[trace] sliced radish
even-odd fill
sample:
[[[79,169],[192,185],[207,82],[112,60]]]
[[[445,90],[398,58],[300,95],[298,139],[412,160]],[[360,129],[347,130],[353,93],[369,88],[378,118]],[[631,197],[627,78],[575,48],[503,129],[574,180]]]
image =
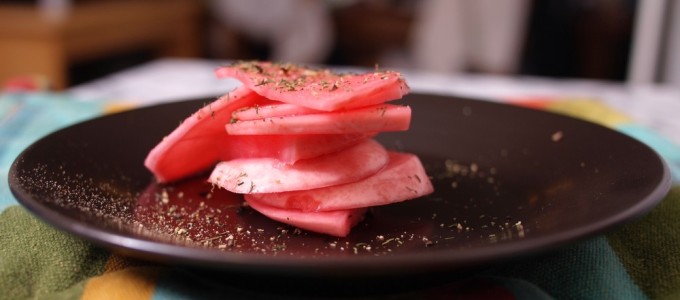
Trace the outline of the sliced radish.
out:
[[[407,106],[383,104],[379,105],[355,109],[313,114],[266,118],[258,120],[239,121],[225,125],[227,132],[233,135],[277,135],[300,134],[348,134],[369,132],[405,131],[410,127],[411,109]]]
[[[219,153],[216,141],[228,137],[224,127],[231,119],[231,115],[234,110],[244,106],[250,106],[267,100],[245,87],[239,87],[205,106],[200,109],[187,118],[158,144],[151,150],[145,159],[144,164],[155,176],[159,182],[167,182],[179,179],[207,169],[219,159]]]
[[[252,61],[250,62],[237,62],[231,65],[219,68],[214,72],[218,78],[232,77],[237,79],[250,88],[268,99],[294,104],[314,109],[326,111],[355,108],[378,104],[401,98],[410,91],[400,73],[392,71],[379,71],[360,74],[343,74],[332,72],[327,69],[317,69],[288,64],[278,64],[267,62]]]
[[[235,159],[218,163],[209,177],[210,182],[229,191],[242,194],[255,193],[268,193],[311,189],[357,181],[372,175],[382,169],[388,163],[388,154],[386,148],[370,138],[360,143],[344,150],[310,159],[299,161],[292,165],[284,164],[277,160],[272,158]]]
[[[307,114],[320,113],[321,111],[300,106],[294,104],[280,103],[276,104],[257,106],[249,107],[235,111],[232,115],[233,119],[239,121],[254,120],[272,117],[288,116],[293,115]]]
[[[365,217],[366,208],[333,211],[327,212],[304,212],[277,208],[265,205],[256,201],[246,201],[252,208],[267,217],[276,221],[314,232],[340,237],[346,237],[354,226],[360,222]]]
[[[226,161],[238,158],[274,158],[286,164],[292,164],[300,160],[313,158],[319,156],[339,151],[356,144],[368,138],[375,136],[375,133],[358,133],[356,134],[320,135],[232,135],[228,138],[218,139],[219,149],[219,156],[221,161]]]
[[[300,210],[305,212],[322,211],[328,211],[385,205],[417,198],[433,192],[433,187],[418,157],[412,154],[405,153],[389,152],[389,163],[379,172],[365,179],[350,183],[315,189],[277,193],[261,194],[251,194],[245,195],[245,199],[259,202],[271,206],[286,209]]]
[[[144,163],[160,182],[175,181],[214,167],[207,182],[222,189],[227,200],[242,193],[250,207],[271,219],[310,231],[340,237],[346,237],[353,226],[362,220],[368,208],[418,198],[433,192],[433,187],[418,157],[408,153],[389,152],[372,137],[382,132],[409,130],[411,118],[411,107],[385,103],[402,97],[410,91],[400,73],[391,71],[378,71],[359,74],[339,74],[326,69],[316,69],[289,64],[253,61],[239,62],[214,70],[218,78],[232,77],[242,82],[242,86],[194,113],[150,151]]]

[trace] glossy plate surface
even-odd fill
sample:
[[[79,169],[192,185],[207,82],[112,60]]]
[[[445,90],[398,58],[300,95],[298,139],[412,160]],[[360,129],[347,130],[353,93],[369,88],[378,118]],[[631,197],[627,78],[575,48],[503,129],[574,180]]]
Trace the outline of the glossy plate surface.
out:
[[[9,183],[12,191],[22,205],[51,225],[124,254],[166,263],[252,274],[362,275],[413,274],[435,271],[455,271],[556,248],[572,242],[603,233],[644,214],[663,198],[670,186],[670,175],[664,162],[654,151],[637,141],[607,128],[560,115],[490,102],[429,95],[411,94],[402,101],[413,108],[412,128],[406,132],[380,134],[377,139],[391,149],[408,151],[419,155],[435,185],[436,192],[428,197],[373,209],[368,218],[353,229],[349,237],[341,239],[306,232],[274,222],[241,205],[241,197],[210,188],[203,176],[166,186],[157,185],[142,163],[150,149],[183,119],[210,100],[194,100],[158,105],[106,116],[74,125],[45,137],[26,149],[11,166]]]

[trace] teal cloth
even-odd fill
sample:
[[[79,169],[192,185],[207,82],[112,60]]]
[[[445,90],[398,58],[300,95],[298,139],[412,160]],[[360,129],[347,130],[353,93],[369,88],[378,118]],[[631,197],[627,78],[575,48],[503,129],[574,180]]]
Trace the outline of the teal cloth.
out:
[[[9,169],[14,160],[25,148],[45,135],[64,127],[93,117],[102,114],[106,103],[99,102],[89,102],[75,101],[64,95],[40,93],[0,94],[0,211],[8,206],[16,203],[9,190],[7,179]]]
[[[641,141],[652,148],[664,158],[672,174],[675,183],[680,183],[680,146],[679,146],[650,129],[649,128],[632,123],[625,123],[616,127],[617,130]]]

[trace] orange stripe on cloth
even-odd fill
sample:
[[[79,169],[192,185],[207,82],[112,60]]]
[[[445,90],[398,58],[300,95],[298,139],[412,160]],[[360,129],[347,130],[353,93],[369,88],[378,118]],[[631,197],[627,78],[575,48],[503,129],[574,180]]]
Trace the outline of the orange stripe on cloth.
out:
[[[536,109],[545,109],[546,106],[549,105],[554,98],[515,98],[511,99],[508,99],[510,104]]]
[[[92,278],[87,281],[81,299],[85,300],[94,299],[151,299],[154,291],[159,274],[159,270],[157,268],[145,266],[140,262],[113,254],[108,260],[104,269],[104,274]]]
[[[126,268],[133,267],[137,267],[149,265],[147,263],[128,257],[122,256],[115,254],[111,254],[108,259],[104,267],[104,273],[107,273],[121,270]]]

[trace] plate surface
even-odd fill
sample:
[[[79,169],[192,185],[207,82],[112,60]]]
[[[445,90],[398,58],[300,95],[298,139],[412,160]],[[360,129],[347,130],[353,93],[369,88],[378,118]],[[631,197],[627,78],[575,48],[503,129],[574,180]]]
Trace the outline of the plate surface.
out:
[[[436,271],[455,271],[556,248],[572,242],[603,233],[644,214],[661,200],[670,187],[670,175],[664,162],[654,151],[637,141],[607,128],[560,115],[490,102],[429,95],[412,94],[400,101],[413,108],[412,128],[406,132],[380,134],[377,139],[390,149],[412,152],[420,157],[435,185],[435,193],[427,197],[373,209],[366,220],[356,226],[347,238],[340,239],[298,230],[272,221],[241,205],[241,197],[210,188],[203,175],[167,186],[157,185],[142,163],[149,150],[191,113],[211,100],[194,100],[152,106],[93,119],[56,132],[31,145],[14,161],[9,176],[10,187],[18,201],[38,217],[58,228],[125,254],[161,262],[251,274],[364,275],[411,274]]]

